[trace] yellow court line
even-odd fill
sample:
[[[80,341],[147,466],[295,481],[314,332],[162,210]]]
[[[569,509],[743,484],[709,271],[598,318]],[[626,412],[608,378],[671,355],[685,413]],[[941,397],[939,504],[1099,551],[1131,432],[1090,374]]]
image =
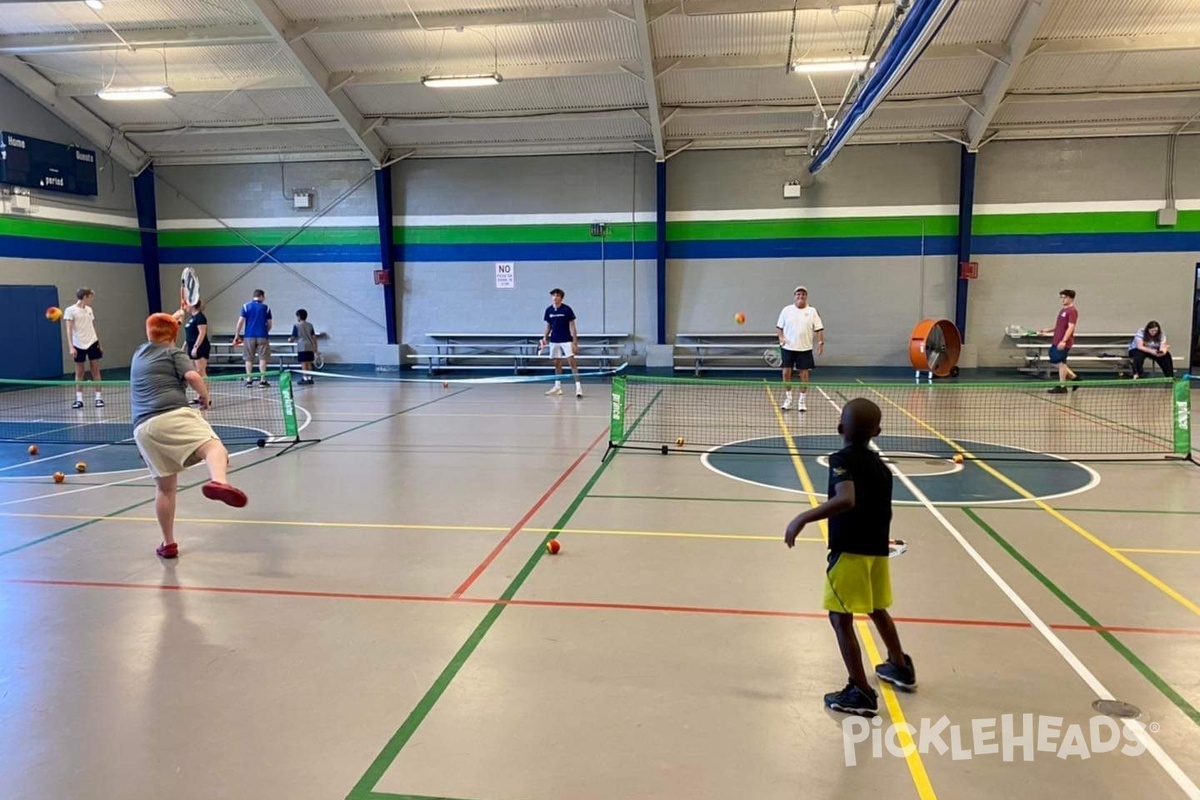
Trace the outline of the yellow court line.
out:
[[[769,385],[765,387],[767,395],[779,425],[783,433],[790,455],[791,461],[802,486],[812,507],[819,505],[816,499],[816,489],[810,478],[781,410]],[[828,541],[828,530],[827,521],[821,519],[819,526],[825,541]]]
[[[920,798],[937,798],[932,785],[911,735],[910,728],[900,705],[896,691],[888,684],[881,681],[879,685],[887,708],[895,726],[898,743],[902,751],[908,752],[907,760],[910,773]],[[865,621],[859,620],[857,624],[868,657],[871,663],[876,664],[882,663],[884,659],[876,644],[870,627]]]
[[[1168,549],[1144,548],[1114,548],[1119,552],[1126,553],[1184,555],[1200,555],[1200,550]]]
[[[493,533],[510,531],[511,527],[491,526],[460,526],[431,524],[334,522],[231,518],[178,518],[176,523],[291,527],[343,528],[350,529],[475,532]],[[575,534],[696,539],[762,541],[778,542],[781,537],[752,534],[725,534],[694,532],[644,531],[617,529],[565,529],[525,527],[522,532],[543,534],[551,532]],[[0,513],[0,517],[86,521],[98,523],[157,523],[156,517],[134,516],[107,516],[59,514],[19,513]],[[825,539],[811,537],[796,539],[801,542],[824,543]]]
[[[868,387],[876,395],[963,455],[969,458],[983,470],[1079,535],[1112,557],[1120,563],[1196,615],[1200,616],[1200,606],[1099,538],[984,461],[979,459],[960,445],[874,388]]]
[[[880,693],[893,723],[896,727],[899,744],[906,752],[905,758],[912,780],[921,800],[936,800],[936,795],[918,750],[911,738],[904,714],[894,689],[888,683],[879,681]],[[766,391],[792,457],[792,462],[810,505],[814,508],[821,504],[817,501],[816,492],[773,393],[768,385]],[[861,620],[858,625],[868,656],[873,664],[881,663],[882,659],[876,646],[869,627]],[[828,541],[828,522],[822,519],[819,523],[824,543]]]

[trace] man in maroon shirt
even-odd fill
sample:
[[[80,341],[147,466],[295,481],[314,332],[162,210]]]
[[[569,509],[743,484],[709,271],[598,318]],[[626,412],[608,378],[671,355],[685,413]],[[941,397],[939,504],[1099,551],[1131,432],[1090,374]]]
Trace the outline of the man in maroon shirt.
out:
[[[1053,330],[1047,329],[1038,332],[1042,335],[1054,334],[1049,350],[1049,363],[1058,366],[1060,384],[1049,391],[1049,393],[1067,393],[1065,384],[1068,380],[1073,381],[1081,380],[1067,364],[1069,351],[1074,343],[1074,334],[1077,327],[1078,311],[1075,305],[1076,292],[1071,289],[1064,289],[1059,293],[1062,309],[1059,313]]]

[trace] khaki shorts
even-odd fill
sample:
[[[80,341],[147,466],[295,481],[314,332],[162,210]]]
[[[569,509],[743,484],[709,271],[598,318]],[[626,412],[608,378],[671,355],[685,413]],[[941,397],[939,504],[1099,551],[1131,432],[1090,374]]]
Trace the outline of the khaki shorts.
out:
[[[196,409],[181,408],[155,416],[139,425],[134,431],[134,440],[153,477],[170,477],[203,460],[196,453],[207,441],[219,439],[209,424]]]
[[[565,342],[549,342],[549,354],[550,358],[570,358],[574,356],[573,346],[573,342],[569,341]]]
[[[271,354],[269,342],[268,338],[252,337],[248,337],[243,339],[243,351],[245,361],[250,362],[261,360],[269,359]]]

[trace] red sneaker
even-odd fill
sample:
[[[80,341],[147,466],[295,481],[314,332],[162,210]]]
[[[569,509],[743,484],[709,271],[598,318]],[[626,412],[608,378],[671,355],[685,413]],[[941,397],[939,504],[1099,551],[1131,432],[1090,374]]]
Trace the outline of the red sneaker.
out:
[[[173,543],[169,544],[163,543],[155,550],[158,556],[165,559],[173,559],[178,557],[178,543]]]
[[[202,492],[205,497],[212,500],[217,500],[234,507],[244,507],[248,501],[247,495],[240,490],[228,484],[211,481],[202,486]]]

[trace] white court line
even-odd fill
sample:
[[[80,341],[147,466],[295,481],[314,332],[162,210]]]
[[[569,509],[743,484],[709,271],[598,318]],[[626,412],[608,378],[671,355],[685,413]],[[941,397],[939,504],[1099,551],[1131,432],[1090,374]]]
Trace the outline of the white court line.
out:
[[[0,507],[23,503],[35,502],[39,500],[60,498],[67,495],[91,491],[129,483],[149,477],[148,472],[143,471],[133,477],[118,481],[94,485],[26,498],[21,498],[0,502]]]
[[[88,473],[93,476],[110,475],[116,475],[134,472],[138,473],[131,478],[62,491],[26,498],[21,498],[0,502],[0,507],[45,499],[56,498],[72,494],[126,484],[149,477],[149,472],[143,467],[139,468]],[[304,415],[307,419],[298,428],[298,432],[304,430],[312,421],[312,415],[303,407],[296,405],[296,410]],[[230,459],[262,450],[256,446],[229,453]],[[37,476],[25,476],[17,478],[0,480],[14,484],[28,482]],[[110,443],[95,446],[98,447],[106,447],[117,446]],[[267,436],[269,441],[279,441],[276,437]],[[203,465],[198,463],[184,472]],[[266,433],[255,428],[245,428],[250,430]]]
[[[110,446],[108,443],[103,443],[71,451],[51,455],[32,457],[37,459],[2,467],[0,467],[1,472],[28,467],[32,464],[39,464],[75,455]]]
[[[1017,593],[978,552],[957,529],[895,464],[889,464],[889,469],[954,538],[969,556],[1017,608],[1099,699],[1117,699]],[[1200,800],[1200,789],[1152,737],[1143,725],[1135,720],[1121,717],[1121,722],[1147,750],[1190,800]],[[820,387],[816,387],[830,404],[841,413],[841,407]],[[879,451],[872,441],[871,447]]]
[[[766,489],[807,496],[811,494],[801,488],[790,488],[782,485],[765,483],[738,476],[719,468],[710,462],[710,456],[716,453],[723,448],[740,443],[761,441],[763,436],[736,441],[721,445],[715,445],[701,455],[701,464],[712,472],[724,478]],[[1038,453],[1056,461],[1069,463],[1086,471],[1090,477],[1089,482],[1081,487],[1050,495],[1038,495],[1035,500],[1044,500],[1059,499],[1089,491],[1100,484],[1101,478],[1098,472],[1086,464],[1079,462],[1073,462],[1055,455]],[[1029,502],[1028,498],[1017,496],[1008,499],[959,501],[938,501],[937,505],[944,507],[957,507],[996,506],[1017,504]],[[917,506],[924,505],[918,500],[896,500],[893,504],[904,506]],[[970,440],[979,444],[998,446],[994,443]],[[1012,448],[1020,452],[1037,453],[1023,448]],[[819,498],[827,496],[821,492],[817,492],[812,495]],[[932,473],[936,476],[953,473]],[[810,434],[799,434],[801,438]]]

